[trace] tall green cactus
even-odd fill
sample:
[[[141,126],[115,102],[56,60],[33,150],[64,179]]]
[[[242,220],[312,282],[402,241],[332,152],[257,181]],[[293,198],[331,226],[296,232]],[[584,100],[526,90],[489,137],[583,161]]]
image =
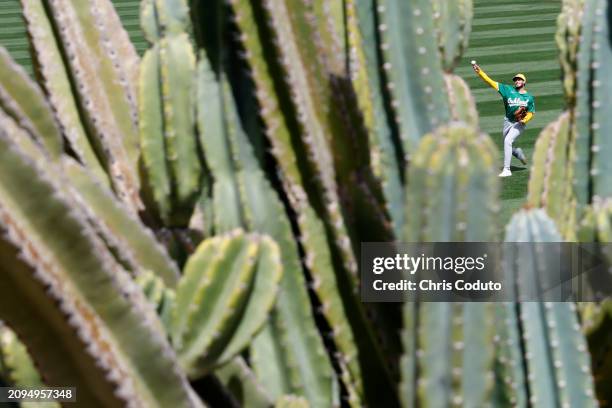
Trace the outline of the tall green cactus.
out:
[[[610,162],[607,158],[611,155],[608,141],[605,136],[609,133],[611,116],[608,112],[609,106],[610,84],[606,79],[606,75],[612,62],[612,50],[609,44],[610,23],[608,17],[609,5],[606,1],[596,0],[585,0],[580,43],[577,57],[576,102],[576,152],[574,182],[578,205],[583,206],[591,202],[592,197],[597,196],[603,198],[610,196],[612,189]]]
[[[0,317],[8,323],[25,342],[48,384],[60,386],[70,383],[79,388],[79,402],[92,406],[127,403],[155,406],[169,404],[184,406],[198,406],[199,402],[182,373],[178,369],[178,364],[159,321],[123,268],[117,263],[57,182],[45,175],[42,163],[35,163],[7,137],[5,130],[0,130],[0,207],[2,235],[0,254],[3,278],[0,282]]]
[[[581,307],[586,343],[572,303],[468,304],[408,302],[401,308],[360,302],[357,258],[361,241],[495,241],[498,205],[493,142],[478,131],[478,113],[467,83],[451,73],[467,44],[472,21],[472,2],[376,0],[233,0],[229,1],[142,0],[141,26],[151,46],[140,61],[109,0],[21,0],[36,65],[37,85],[0,48],[0,315],[30,352],[33,366],[13,336],[10,343],[13,368],[49,386],[73,384],[79,388],[79,402],[88,406],[200,406],[220,398],[245,407],[328,406],[595,406],[587,343],[592,354],[598,397],[607,400],[609,301]],[[603,0],[565,0],[557,32],[568,110],[543,131],[536,146],[529,190],[529,204],[545,209],[567,239],[609,241],[610,173],[607,148],[609,82],[603,80],[610,61],[608,3]],[[561,241],[553,222],[540,211],[521,211],[507,228],[507,241]],[[506,259],[507,264],[535,277],[537,261],[531,253]]]
[[[151,303],[155,305],[176,350],[180,364],[191,378],[198,378],[227,363],[247,347],[252,338],[262,327],[276,299],[275,295],[282,275],[278,246],[269,237],[252,234],[245,234],[238,229],[229,233],[204,240],[188,260],[175,290],[168,288],[152,274],[142,275],[139,282]]]
[[[610,367],[612,356],[610,352],[610,334],[612,319],[612,300],[608,298],[600,302],[585,303],[579,304],[583,329],[587,337],[589,348],[593,361],[592,365],[598,398],[603,401],[608,401],[611,395],[607,384],[612,374]],[[602,246],[603,254],[610,263],[612,259],[612,252],[609,244],[612,240],[612,200],[608,198],[604,200],[594,199],[593,203],[585,209],[583,218],[581,220],[577,233],[578,239],[583,242],[599,242],[607,245]],[[594,295],[598,288],[592,288]]]
[[[496,232],[495,224],[497,208],[497,179],[494,165],[495,149],[489,137],[462,123],[458,122],[437,129],[422,139],[408,174],[406,213],[407,217],[404,238],[407,242],[484,241],[494,239]],[[404,304],[404,355],[401,360],[402,380],[399,391],[405,407],[423,406],[440,407],[455,405],[474,407],[486,405],[493,402],[494,368],[494,309],[492,304],[448,303],[417,303],[412,299]]]
[[[506,326],[509,343],[513,349],[504,347],[504,364],[507,368],[509,377],[509,396],[516,401],[524,401],[526,395],[530,404],[540,406],[574,406],[593,407],[597,406],[594,393],[593,380],[590,370],[590,357],[587,351],[587,343],[580,329],[575,304],[571,302],[542,302],[525,301],[514,305],[508,304],[505,310],[505,318],[509,323],[520,322],[520,326]],[[514,251],[506,251],[508,272],[517,274],[520,270],[521,279],[518,283],[516,297],[523,300],[526,291],[539,293],[548,271],[542,271],[537,250],[538,243],[557,242],[563,241],[553,220],[542,210],[524,210],[514,215],[507,227],[505,241],[523,243]],[[519,345],[516,340],[523,337],[524,358],[522,362],[516,360]],[[522,373],[516,367],[525,367],[526,372]],[[533,242],[533,247],[526,247],[524,243]]]
[[[33,59],[36,63],[43,87],[46,92],[50,104],[61,127],[64,136],[79,159],[83,163],[103,182],[108,183],[108,177],[102,166],[103,161],[98,157],[93,145],[93,141],[89,139],[85,124],[81,120],[78,109],[79,102],[77,95],[73,94],[69,70],[65,63],[59,63],[63,58],[61,43],[55,37],[54,27],[43,2],[35,0],[22,0],[23,13],[34,51]]]
[[[24,69],[15,63],[4,48],[0,48],[0,102],[0,107],[24,129],[28,131],[32,138],[40,137],[36,142],[42,144],[53,158],[57,159],[63,150],[63,138],[50,106],[45,99],[41,90],[28,76]]]
[[[165,225],[178,227],[187,225],[200,190],[202,164],[199,157],[195,119],[195,74],[196,58],[187,33],[188,25],[188,9],[185,0],[163,1],[148,0],[142,3],[142,24],[145,35],[152,46],[145,54],[141,63],[139,87],[140,141],[142,148],[142,156],[147,178],[158,213]]]
[[[562,5],[562,9],[557,19],[557,30],[555,38],[559,52],[559,59],[563,75],[563,84],[566,100],[569,106],[574,107],[576,98],[576,61],[580,42],[582,26],[582,19],[584,8],[585,0],[563,0]]]
[[[533,164],[529,181],[527,202],[534,207],[545,208],[547,213],[556,223],[563,237],[569,240],[575,240],[576,216],[576,204],[572,185],[573,167],[568,165],[571,161],[571,155],[575,154],[574,150],[573,135],[571,131],[571,118],[570,113],[566,111],[560,115],[558,119],[547,126],[540,134],[536,142],[533,157]]]
[[[496,226],[496,215],[499,208],[497,201],[497,179],[493,177],[495,150],[493,143],[486,134],[481,134],[475,129],[458,122],[440,128],[423,138],[407,176],[409,192],[406,202],[406,221],[404,238],[407,242],[468,241],[486,240],[495,236]]]
[[[376,3],[378,29],[381,40],[380,47],[384,62],[382,66],[386,77],[385,85],[391,96],[391,105],[403,145],[405,155],[410,158],[421,137],[436,126],[448,121],[450,115],[448,102],[443,91],[444,85],[441,60],[436,46],[432,6],[429,1],[421,1],[407,2],[399,0],[383,0]]]
[[[432,2],[434,22],[437,34],[438,44],[442,58],[442,63],[443,69],[447,72],[451,72],[457,64],[468,45],[472,22],[473,12],[473,4],[472,0],[436,0]]]
[[[137,164],[139,155],[137,124],[138,120],[136,86],[139,58],[109,0],[93,0],[86,2],[76,2],[69,0],[47,0],[41,8],[41,1],[23,0],[25,14],[32,40],[34,57],[42,73],[43,86],[50,96],[50,101],[69,140],[80,157],[96,171],[96,161],[84,140],[82,129],[86,132],[88,141],[106,172],[118,197],[135,213],[143,209],[142,201],[139,194],[140,184]]]
[[[236,198],[233,204],[239,206],[235,211],[230,209],[224,201],[214,201],[215,219],[221,223],[216,228],[225,228],[230,225],[268,234],[278,242],[285,271],[277,305],[264,333],[272,331],[283,340],[275,345],[280,356],[277,377],[264,377],[263,365],[272,365],[270,361],[261,361],[258,356],[264,351],[258,345],[263,342],[261,335],[253,344],[252,349],[255,372],[263,383],[272,386],[273,398],[285,393],[295,392],[306,396],[315,406],[331,404],[334,379],[330,361],[324,352],[322,340],[315,327],[298,253],[298,249],[292,238],[290,225],[282,204],[261,170],[238,118],[235,103],[223,75],[218,79],[203,54],[198,68],[199,106],[200,112],[199,117],[200,133],[209,136],[201,139],[206,157],[210,157],[211,169],[216,184],[224,183],[226,189],[232,189]],[[219,129],[219,127],[207,128],[209,123],[216,126],[221,125],[222,132],[207,133],[207,129]],[[274,383],[288,380],[287,388],[273,388]],[[208,112],[220,112],[221,116],[213,117],[204,114],[204,108]],[[202,98],[210,94],[212,98]]]

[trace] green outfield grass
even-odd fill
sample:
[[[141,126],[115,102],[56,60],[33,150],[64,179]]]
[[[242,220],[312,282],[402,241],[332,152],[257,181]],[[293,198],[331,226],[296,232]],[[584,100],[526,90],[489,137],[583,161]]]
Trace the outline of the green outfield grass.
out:
[[[471,68],[470,61],[475,60],[493,80],[512,85],[512,76],[518,72],[524,73],[528,78],[527,90],[534,95],[536,103],[536,115],[530,122],[526,131],[516,140],[515,145],[522,148],[529,159],[531,159],[534,145],[540,131],[560,114],[564,104],[557,48],[554,37],[556,28],[556,19],[561,7],[561,0],[522,0],[511,2],[496,0],[475,0],[474,5],[474,21],[469,47],[456,71],[457,74],[463,77],[471,88],[476,99],[482,130],[489,134],[499,148],[499,169],[503,164],[503,142],[501,134],[504,110],[499,94],[478,78]],[[512,168],[513,176],[501,180],[501,220],[504,226],[513,213],[523,205],[526,199],[530,160],[526,167],[513,157]]]

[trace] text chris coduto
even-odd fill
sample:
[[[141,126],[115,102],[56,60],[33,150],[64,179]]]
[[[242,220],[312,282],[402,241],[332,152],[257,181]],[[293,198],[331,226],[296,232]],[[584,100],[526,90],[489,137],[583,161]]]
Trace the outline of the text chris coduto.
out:
[[[463,279],[462,276],[467,272],[480,272],[486,269],[487,253],[477,257],[466,256],[462,257],[445,257],[420,255],[415,257],[405,254],[396,254],[395,256],[381,257],[373,257],[372,272],[381,277],[372,281],[373,289],[377,291],[502,291],[502,283],[490,280],[474,279]],[[406,278],[387,282],[383,278],[383,274],[389,273],[400,274]],[[439,277],[449,272],[455,275],[449,275],[447,280]],[[418,280],[411,279],[418,273]],[[436,273],[435,279],[432,278],[431,273]]]

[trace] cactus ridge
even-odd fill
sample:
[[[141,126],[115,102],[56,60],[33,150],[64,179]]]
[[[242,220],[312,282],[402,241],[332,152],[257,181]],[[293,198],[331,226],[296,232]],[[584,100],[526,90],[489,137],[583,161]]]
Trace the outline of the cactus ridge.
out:
[[[529,384],[529,403],[550,406],[597,406],[594,396],[593,379],[590,372],[590,358],[587,352],[586,342],[579,326],[575,305],[570,302],[521,302],[518,307],[508,309],[521,323],[521,332],[526,350],[525,357],[527,371],[525,377]],[[513,216],[507,228],[506,242],[534,242],[536,247],[538,242],[561,242],[561,237],[553,220],[547,216],[544,210],[524,210]],[[546,281],[546,271],[541,270],[541,265],[535,252],[536,248],[526,248],[519,253],[507,253],[512,268],[520,268],[523,278],[517,285],[519,299],[524,299],[525,293],[536,288],[548,287]]]
[[[113,248],[130,261],[130,269],[137,274],[146,270],[152,271],[162,279],[167,286],[174,287],[179,276],[179,271],[174,261],[170,259],[165,248],[158,243],[149,229],[142,225],[140,221],[120,203],[115,199],[110,190],[95,179],[90,172],[73,160],[63,159],[63,169],[69,181],[70,191],[86,213],[91,224],[103,231],[103,239],[108,240],[116,239]]]
[[[609,114],[608,109],[611,103],[610,96],[612,89],[606,74],[612,65],[612,49],[609,45],[611,32],[609,19],[610,7],[607,1],[600,0],[596,3],[593,47],[593,58],[592,65],[593,69],[592,94],[591,106],[592,112],[592,122],[590,126],[592,131],[591,144],[591,158],[590,175],[592,179],[593,196],[604,198],[612,196],[612,164],[608,158],[612,156],[612,148],[606,136],[612,131],[612,119]]]
[[[391,219],[395,236],[400,236],[403,223],[403,187],[401,177],[401,164],[399,160],[401,147],[395,144],[393,137],[391,126],[387,123],[387,119],[382,92],[382,79],[380,75],[377,48],[375,41],[376,29],[373,19],[369,16],[369,10],[373,5],[363,1],[352,1],[347,4],[348,25],[349,31],[348,40],[350,53],[349,63],[350,77],[354,87],[358,104],[363,114],[364,125],[367,129],[370,160],[373,174],[379,179],[385,199],[384,206]]]
[[[3,131],[0,138],[3,168],[0,183],[3,192],[0,207],[3,232],[2,249],[4,259],[16,247],[23,248],[21,256],[6,264],[16,265],[18,276],[2,287],[8,303],[2,306],[3,318],[18,332],[35,330],[27,321],[14,320],[20,311],[9,305],[18,297],[40,296],[47,303],[57,300],[56,307],[45,306],[39,311],[33,305],[30,312],[40,316],[46,307],[56,313],[55,320],[61,315],[67,317],[56,327],[46,326],[40,330],[58,331],[59,348],[73,348],[77,340],[71,332],[76,328],[79,335],[78,341],[87,345],[82,350],[96,360],[100,368],[96,370],[111,384],[117,384],[116,396],[130,404],[145,403],[155,405],[167,399],[183,405],[191,405],[186,379],[179,373],[174,354],[164,336],[159,322],[123,269],[115,263],[103,244],[95,235],[79,211],[72,207],[66,194],[19,150],[11,144]],[[41,366],[53,383],[70,382],[70,372],[54,371],[53,366],[46,365],[41,361]],[[66,244],[77,248],[82,257],[66,257]],[[61,232],[74,239],[68,241],[49,239],[49,235]],[[40,196],[45,197],[46,210],[39,214]],[[165,392],[156,387],[155,383],[169,385]],[[42,283],[47,287],[47,295],[40,294]],[[86,277],[80,272],[86,268],[89,272]],[[155,364],[151,365],[151,356],[156,356]],[[97,285],[90,285],[94,276]],[[119,311],[122,319],[115,319]],[[101,398],[92,395],[88,398]]]
[[[493,160],[495,150],[490,139],[485,134],[479,134],[476,130],[458,122],[438,129],[422,139],[408,173],[408,189],[411,193],[406,200],[406,223],[404,239],[408,242],[463,241],[473,241],[486,240],[494,230],[495,221],[498,208],[496,203],[497,191],[497,182]]]
[[[213,187],[213,211],[215,230],[220,233],[242,226],[243,222],[243,209],[240,204],[240,199],[234,166],[230,154],[225,134],[229,125],[226,120],[224,106],[223,95],[216,76],[206,57],[202,52],[198,66],[198,129],[201,143],[207,163],[214,178]]]
[[[263,10],[272,30],[273,43],[288,85],[292,91],[290,95],[291,101],[297,113],[297,120],[301,135],[301,141],[312,177],[317,186],[318,194],[325,216],[327,227],[331,229],[335,246],[343,261],[345,268],[352,278],[353,284],[357,284],[356,280],[357,266],[350,238],[345,222],[337,186],[333,160],[328,142],[332,132],[327,121],[323,120],[323,109],[327,110],[330,98],[324,97],[324,81],[317,51],[309,42],[310,28],[300,35],[294,34],[295,19],[298,19],[297,10],[291,10],[280,0],[270,0],[263,3]],[[311,71],[303,68],[311,63],[315,66]],[[308,61],[308,64],[298,63]]]
[[[476,105],[476,101],[467,84],[461,77],[451,74],[445,74],[444,76],[451,112],[452,121],[461,121],[473,127],[478,127],[478,115]]]
[[[103,168],[102,164],[89,140],[84,126],[79,116],[78,107],[78,102],[72,91],[68,69],[63,63],[57,63],[63,59],[61,47],[54,34],[52,24],[46,13],[43,2],[32,0],[22,0],[22,8],[30,40],[35,51],[32,56],[36,63],[41,79],[41,85],[44,89],[64,136],[77,156],[80,162],[84,163],[102,182],[109,183],[109,179]]]
[[[473,16],[473,4],[472,0],[460,0],[456,1],[438,0],[432,1],[433,13],[433,18],[443,69],[447,72],[451,72],[457,65],[464,51],[467,49],[471,30],[471,24]]]
[[[580,208],[588,204],[592,193],[590,171],[592,138],[591,133],[592,116],[591,107],[591,87],[593,82],[592,71],[594,31],[596,6],[597,0],[585,0],[582,21],[582,26],[577,57],[575,122],[576,142],[576,151],[574,167],[574,177],[573,184],[578,204]]]
[[[562,77],[565,96],[567,102],[570,107],[574,107],[576,102],[576,63],[579,47],[581,35],[581,24],[583,17],[585,0],[563,0],[562,5],[562,9],[557,19],[557,30],[555,36],[556,43],[559,50],[559,59],[562,70]]]
[[[254,236],[247,236],[238,232],[234,232],[223,238],[211,238],[203,242],[188,262],[175,296],[180,299],[173,311],[174,321],[172,325],[173,340],[179,351],[179,357],[192,376],[198,376],[215,366],[225,364],[246,347],[251,338],[263,325],[275,299],[274,294],[281,276],[280,258],[277,247],[269,238]]]
[[[114,189],[119,198],[135,213],[144,207],[138,194],[140,186],[136,165],[138,158],[138,144],[135,119],[137,115],[130,103],[136,100],[134,95],[127,95],[124,85],[129,75],[124,72],[125,67],[114,62],[118,59],[116,48],[104,36],[103,27],[99,27],[100,22],[87,3],[70,3],[65,0],[49,0],[48,5],[50,12],[49,18],[59,34],[58,41],[61,45],[73,86],[77,93],[77,99],[89,133],[90,140],[109,175]],[[99,66],[95,66],[92,61],[100,61]]]
[[[286,340],[283,350],[290,366],[293,360],[298,370],[302,391],[313,404],[323,403],[331,398],[330,386],[334,380],[331,365],[324,351],[322,342],[315,327],[299,259],[297,246],[291,237],[291,228],[280,201],[259,167],[244,133],[240,128],[228,134],[229,143],[235,159],[240,158],[242,166],[237,175],[241,199],[247,215],[246,219],[249,229],[268,234],[276,240],[280,247],[282,262],[286,269],[281,285],[277,305],[274,312],[279,315],[278,328]],[[231,122],[238,123],[232,119],[237,112],[228,94],[226,100],[226,108]]]
[[[244,1],[233,2],[234,19],[244,34],[240,36],[249,52],[244,56],[251,67],[251,74],[258,88],[257,95],[260,104],[262,117],[268,126],[266,130],[270,137],[273,147],[272,151],[283,170],[285,189],[292,205],[297,212],[297,222],[301,231],[301,242],[306,252],[306,265],[313,276],[313,288],[322,302],[322,313],[334,328],[331,334],[341,353],[339,357],[340,364],[345,364],[353,377],[352,383],[344,384],[348,387],[356,387],[356,392],[361,393],[361,374],[357,357],[369,359],[358,355],[353,342],[353,330],[366,331],[358,337],[369,339],[372,335],[364,325],[362,311],[351,316],[345,316],[347,308],[357,307],[352,299],[354,295],[350,292],[343,295],[344,301],[337,294],[338,281],[333,272],[329,251],[323,238],[324,232],[322,223],[317,218],[302,187],[302,177],[294,153],[285,119],[276,109],[279,103],[276,99],[269,70],[262,62],[264,58],[259,34],[253,24],[253,10],[250,4]],[[376,347],[368,340],[360,349],[371,350]],[[352,320],[353,329],[347,324]],[[344,306],[342,302],[347,302],[348,306]],[[377,372],[381,370],[379,365]]]
[[[530,176],[528,188],[528,203],[535,207],[545,208],[548,215],[555,220],[563,236],[571,235],[575,228],[575,206],[571,182],[572,173],[573,169],[568,165],[571,161],[571,156],[574,145],[570,127],[571,123],[570,113],[566,111],[559,116],[557,120],[549,124],[540,134],[536,143],[533,156],[533,170]]]
[[[331,399],[333,371],[314,323],[296,244],[292,238],[291,228],[282,204],[261,170],[239,120],[234,100],[224,76],[215,76],[210,68],[210,63],[205,60],[206,56],[202,54],[200,69],[200,95],[206,92],[217,96],[218,104],[212,112],[219,112],[219,116],[206,122],[201,115],[201,133],[206,135],[208,123],[223,131],[210,138],[202,138],[204,152],[216,183],[223,181],[227,189],[234,192],[239,207],[233,217],[223,219],[216,229],[229,224],[270,235],[280,245],[282,262],[285,267],[277,304],[272,314],[276,315],[274,329],[278,336],[287,339],[274,346],[257,338],[264,336],[265,330],[253,341],[252,350],[254,356],[258,355],[257,346],[275,347],[279,370],[287,370],[290,374],[279,371],[275,374],[291,381],[285,382],[278,379],[262,379],[262,383],[270,384],[280,381],[285,384],[276,388],[277,392],[282,393],[293,391],[305,396],[315,404],[327,405]],[[255,374],[260,374],[257,364],[254,357]],[[225,209],[221,207],[215,209],[215,213],[222,213]],[[227,202],[219,202],[220,207]]]
[[[409,160],[421,137],[437,126],[447,122],[449,118],[449,108],[447,99],[443,91],[444,87],[440,58],[436,45],[433,22],[432,5],[428,1],[405,2],[394,0],[377,1],[378,30],[381,40],[380,46],[384,62],[382,67],[387,77],[386,86],[391,96],[391,105],[395,112],[395,119],[399,128],[400,138],[403,142],[404,152]]]
[[[0,84],[0,107],[9,115],[36,140],[45,147],[52,158],[57,159],[63,149],[63,138],[53,113],[41,90],[29,77],[23,68],[14,62],[4,47],[0,47]]]
[[[258,383],[252,370],[241,357],[237,357],[225,365],[215,371],[216,376],[228,389],[231,394],[237,399],[240,404],[246,408],[259,408],[270,407],[272,404],[272,399],[262,385]]]
[[[187,225],[201,190],[204,174],[199,151],[198,138],[194,136],[196,129],[196,109],[197,87],[196,57],[190,40],[186,31],[187,27],[183,13],[186,9],[184,2],[176,0],[170,1],[151,0],[142,3],[141,18],[143,30],[152,46],[145,55],[140,74],[140,110],[142,118],[140,124],[140,142],[142,146],[143,161],[147,170],[148,180],[159,215],[165,225],[178,227]]]

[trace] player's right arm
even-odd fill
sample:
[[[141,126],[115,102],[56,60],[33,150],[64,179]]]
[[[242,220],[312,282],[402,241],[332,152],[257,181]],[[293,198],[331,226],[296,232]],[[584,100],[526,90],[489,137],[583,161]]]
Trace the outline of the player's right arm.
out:
[[[473,65],[474,70],[483,80],[485,82],[490,86],[497,91],[499,91],[499,83],[495,81],[494,81],[476,64]]]

